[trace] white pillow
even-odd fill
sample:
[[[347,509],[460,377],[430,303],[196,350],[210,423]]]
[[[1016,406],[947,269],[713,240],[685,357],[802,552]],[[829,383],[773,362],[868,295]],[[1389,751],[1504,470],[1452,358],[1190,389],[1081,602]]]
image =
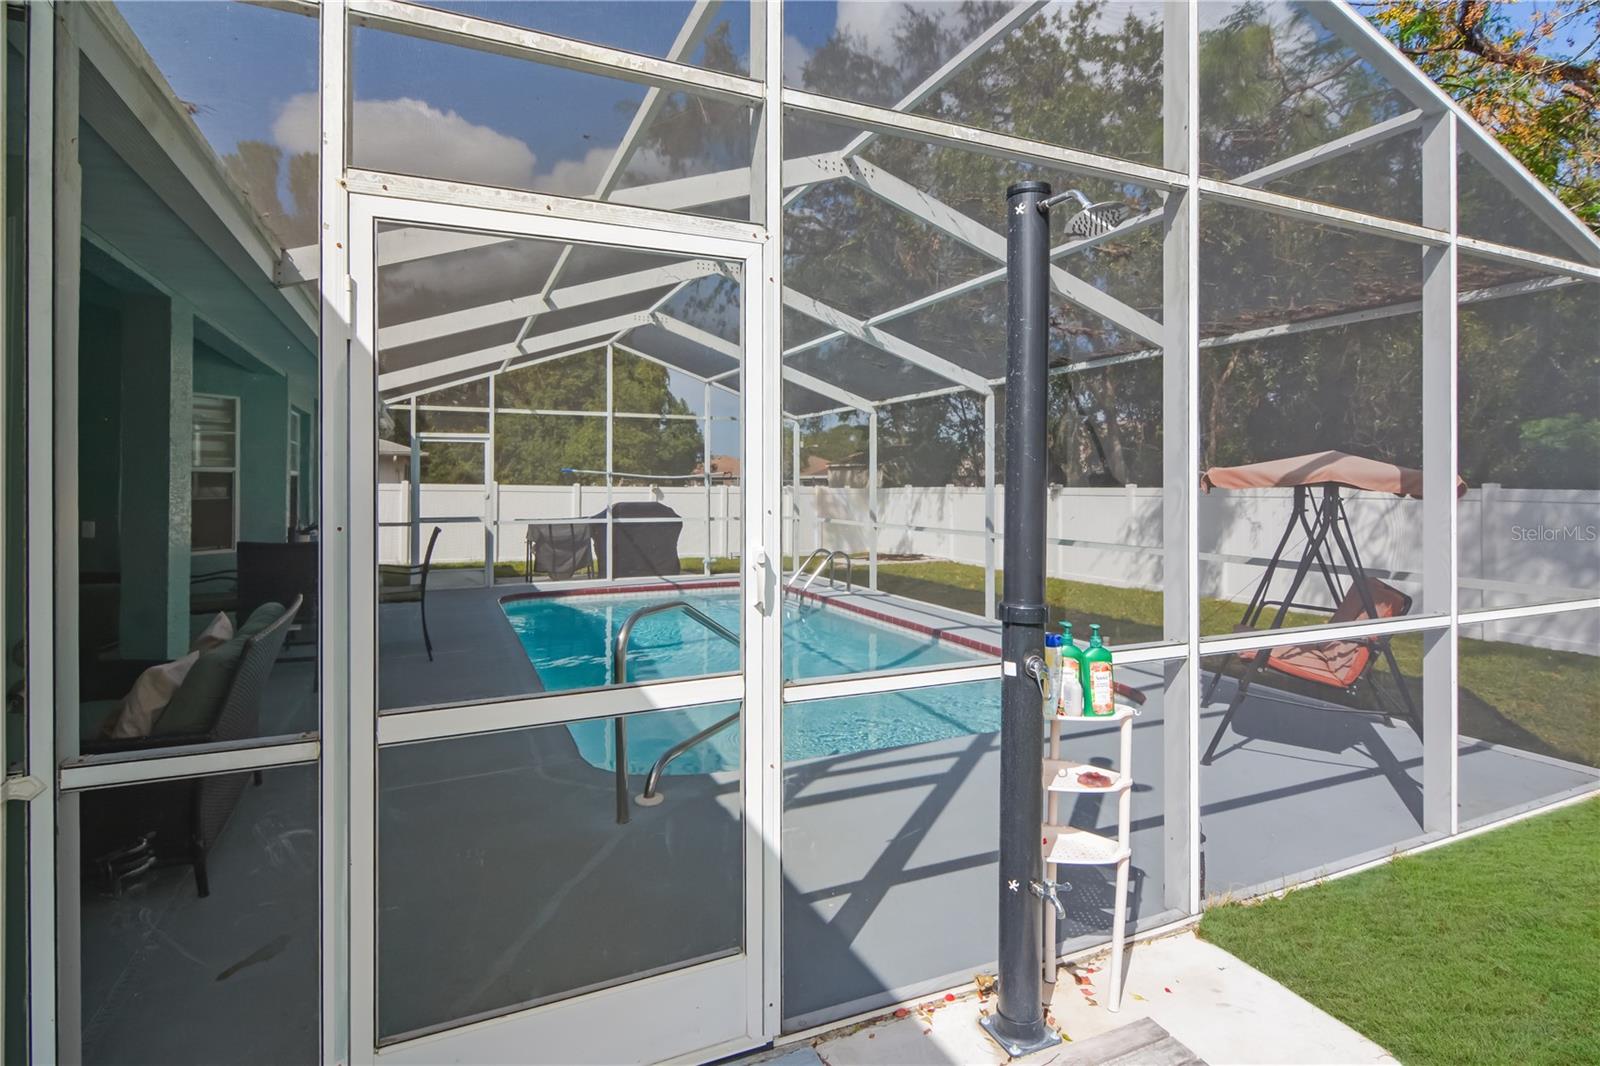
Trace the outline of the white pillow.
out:
[[[234,625],[226,613],[219,612],[193,640],[189,646],[189,652],[203,652],[227,642],[234,636]]]
[[[149,736],[154,724],[201,654],[197,649],[174,661],[150,667],[143,672],[123,701],[117,714],[108,720],[105,736],[115,739],[141,738]]]

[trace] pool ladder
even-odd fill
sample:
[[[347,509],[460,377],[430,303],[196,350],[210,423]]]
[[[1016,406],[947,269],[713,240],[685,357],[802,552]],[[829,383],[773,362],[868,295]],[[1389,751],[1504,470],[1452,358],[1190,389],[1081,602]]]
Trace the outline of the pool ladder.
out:
[[[826,568],[828,576],[828,588],[835,591],[839,588],[836,578],[837,562],[842,559],[845,565],[844,589],[848,590],[853,584],[853,559],[847,552],[819,547],[808,555],[786,583],[783,590],[786,596],[791,590],[803,594]]]
[[[648,616],[678,609],[712,632],[738,647],[738,635],[686,600],[679,599],[644,606],[631,613],[618,631],[613,649],[613,684],[625,684],[627,677],[627,655],[633,629],[638,621]],[[741,712],[736,712],[671,747],[659,757],[647,775],[645,789],[637,802],[648,807],[660,802],[658,785],[667,765],[686,751],[738,721]],[[616,792],[616,821],[625,825],[630,819],[627,762],[626,718],[619,716],[613,719]]]

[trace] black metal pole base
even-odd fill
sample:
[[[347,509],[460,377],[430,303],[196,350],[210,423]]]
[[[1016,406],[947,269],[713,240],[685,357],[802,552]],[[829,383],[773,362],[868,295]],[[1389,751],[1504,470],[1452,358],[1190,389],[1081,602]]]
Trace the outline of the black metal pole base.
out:
[[[980,1025],[997,1044],[1012,1058],[1019,1058],[1063,1043],[1060,1034],[1047,1026],[1022,1026],[1020,1032],[1012,1033],[1017,1027],[1011,1025],[1001,1016],[996,1014],[980,1017]]]

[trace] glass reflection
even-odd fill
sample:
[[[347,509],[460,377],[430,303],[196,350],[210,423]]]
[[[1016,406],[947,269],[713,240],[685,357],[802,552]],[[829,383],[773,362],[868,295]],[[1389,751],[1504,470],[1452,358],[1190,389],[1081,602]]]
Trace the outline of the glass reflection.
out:
[[[356,28],[352,41],[351,162],[363,168],[740,219],[750,217],[750,164],[754,148],[755,108],[746,104],[667,90],[655,91],[645,85],[375,29]],[[531,8],[568,7],[589,17],[587,5],[535,5]],[[687,187],[672,181],[685,177],[707,178]]]
[[[81,857],[82,1062],[89,1063],[311,1062],[319,1058],[319,930],[317,770],[310,765],[90,791],[77,798]]]
[[[80,752],[102,754],[315,730],[318,608],[321,408],[316,287],[280,285],[277,270],[287,251],[316,241],[318,117],[317,20],[300,13],[235,4],[84,4],[78,11],[110,45],[84,53],[79,64],[81,124],[74,132],[82,175],[82,257],[76,293],[78,318],[74,436],[76,517],[76,572],[58,576],[75,608],[79,707],[69,709]]]

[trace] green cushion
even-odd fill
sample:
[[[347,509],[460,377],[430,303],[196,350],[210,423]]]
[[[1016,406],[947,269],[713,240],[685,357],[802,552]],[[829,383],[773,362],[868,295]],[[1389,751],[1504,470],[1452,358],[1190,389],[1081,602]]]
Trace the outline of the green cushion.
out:
[[[245,622],[235,633],[235,639],[253,637],[282,617],[286,610],[284,605],[274,602],[267,602],[256,608]]]
[[[202,653],[153,726],[152,735],[192,734],[207,732],[215,720],[227,695],[244,649],[244,636],[237,637]],[[265,604],[256,614],[267,608]]]

